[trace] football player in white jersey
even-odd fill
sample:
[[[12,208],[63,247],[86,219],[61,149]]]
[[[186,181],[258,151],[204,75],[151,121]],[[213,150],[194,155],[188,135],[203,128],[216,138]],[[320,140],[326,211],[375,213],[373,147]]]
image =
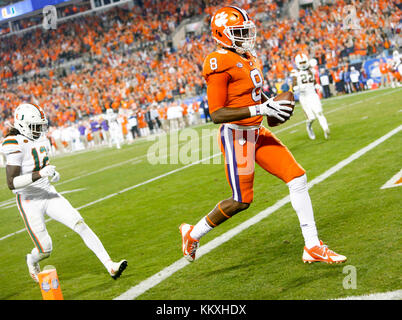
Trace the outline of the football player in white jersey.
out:
[[[31,252],[26,255],[26,260],[31,277],[38,283],[37,273],[41,272],[39,262],[44,259],[49,257],[52,251],[52,241],[46,228],[44,214],[72,229],[79,234],[88,248],[92,250],[105,267],[113,279],[117,279],[127,266],[127,261],[113,262],[97,236],[87,225],[77,210],[61,195],[55,189],[50,182],[58,182],[61,175],[55,170],[55,166],[49,164],[49,159],[46,147],[45,133],[47,130],[48,122],[44,113],[41,108],[33,104],[23,103],[16,108],[14,115],[14,126],[6,136],[2,144],[2,151],[6,156],[6,171],[8,187],[16,194],[17,207],[25,224],[26,229],[35,245]]]
[[[293,91],[299,93],[299,100],[307,119],[306,126],[307,132],[310,139],[315,140],[315,135],[312,127],[313,121],[317,118],[324,132],[324,138],[328,140],[330,132],[327,121],[323,113],[321,101],[316,91],[316,87],[320,86],[316,82],[314,74],[309,65],[308,57],[303,53],[296,55],[295,62],[298,70],[292,70],[291,75],[293,79]]]

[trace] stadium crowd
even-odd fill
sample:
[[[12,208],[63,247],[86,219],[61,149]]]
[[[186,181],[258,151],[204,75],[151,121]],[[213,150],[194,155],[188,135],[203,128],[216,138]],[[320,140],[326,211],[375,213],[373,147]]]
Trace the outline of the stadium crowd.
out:
[[[116,7],[105,12],[74,18],[58,25],[57,29],[48,31],[38,28],[18,36],[2,38],[0,45],[0,103],[1,133],[6,131],[5,120],[12,122],[13,109],[24,100],[40,104],[48,114],[51,127],[49,135],[57,149],[66,149],[69,139],[58,145],[52,135],[56,130],[56,139],[62,128],[75,128],[74,138],[81,123],[85,128],[86,141],[91,145],[108,143],[106,134],[95,134],[103,121],[105,110],[112,108],[119,116],[123,140],[129,141],[138,136],[199,123],[205,114],[197,101],[187,106],[181,102],[183,98],[202,95],[205,91],[205,83],[200,75],[204,57],[215,48],[209,30],[210,16],[221,5],[220,1],[191,1],[137,0],[131,10]],[[315,9],[301,9],[297,20],[281,14],[288,1],[260,0],[233,0],[225,3],[243,7],[256,22],[258,33],[256,50],[262,62],[265,79],[264,91],[270,95],[290,89],[289,76],[294,66],[293,59],[298,52],[304,52],[316,62],[317,78],[324,88],[320,93],[324,99],[335,94],[341,94],[373,88],[361,63],[366,57],[392,52],[398,45],[395,40],[400,34],[401,4],[397,1],[373,0],[353,1],[359,24],[352,29],[344,27],[346,1],[336,0],[330,5],[324,4]],[[169,37],[183,19],[204,14],[203,31],[199,34],[189,34],[177,49],[172,46]],[[389,61],[384,59],[378,67],[382,77],[382,85],[395,85],[398,79]],[[181,109],[178,122],[169,120],[168,109],[174,109],[178,104]],[[81,59],[80,63],[67,68],[60,68],[61,64]],[[209,116],[206,108],[205,119]]]

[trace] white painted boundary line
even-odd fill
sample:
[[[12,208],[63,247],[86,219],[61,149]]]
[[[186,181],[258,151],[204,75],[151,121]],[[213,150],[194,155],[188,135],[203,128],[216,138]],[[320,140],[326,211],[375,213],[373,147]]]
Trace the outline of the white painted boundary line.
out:
[[[12,236],[23,232],[27,230],[24,228],[12,233],[0,238],[0,241],[10,237]],[[78,188],[80,189],[68,190],[65,191],[59,193],[61,194],[65,194],[75,192],[86,190],[86,188]],[[50,218],[46,220],[46,222],[52,220]]]
[[[147,184],[165,177],[177,172],[181,171],[190,167],[211,159],[221,155],[220,152],[211,156],[197,161],[189,164],[185,166],[175,169],[163,174],[147,180],[137,184],[124,189],[93,201],[76,208],[78,210],[85,208],[102,201],[109,199],[126,192],[137,188],[143,185]],[[24,228],[0,238],[0,241],[4,240],[12,236],[20,233],[25,231],[26,229]],[[53,220],[49,218],[46,222]]]
[[[68,190],[60,192],[60,194],[66,194],[76,192],[82,191],[87,189],[85,188],[80,188],[78,189]],[[7,209],[13,207],[17,206],[16,205],[16,201],[15,199],[11,199],[14,200],[7,205],[3,205],[2,208],[3,209]]]
[[[91,202],[76,208],[78,210],[85,208],[94,204],[105,200],[121,194],[139,187],[141,186],[160,179],[172,174],[183,170],[187,168],[198,164],[216,157],[221,155],[221,153],[218,153],[211,156],[197,161],[189,164],[185,166],[178,168],[163,174],[150,179],[145,181],[129,187],[115,193],[110,194],[104,197]]]
[[[99,202],[110,198],[122,193],[138,187],[176,172],[196,164],[203,162],[203,161],[211,159],[211,157],[203,159],[196,162],[177,169],[166,173],[162,175],[143,182],[134,186],[128,188],[118,192],[99,199],[84,205],[75,209],[79,210]],[[138,156],[103,168],[69,179],[68,182],[93,174],[98,173],[103,171],[123,164],[147,156],[142,154],[142,156]],[[367,99],[333,109],[326,113],[334,112],[347,107],[361,103],[367,100],[370,100],[379,96],[380,95],[376,95]],[[288,130],[300,124],[305,123],[305,119],[292,125],[276,131],[273,133],[276,134]],[[25,231],[25,229],[21,229],[17,231],[7,235],[0,238],[0,242],[1,241],[14,235],[21,233]],[[5,203],[1,203],[0,206],[5,205],[9,205],[15,201],[13,197],[12,199],[6,200]],[[394,93],[394,91],[390,91],[381,94],[381,96],[389,94]],[[58,185],[62,184],[68,181],[61,181]],[[221,153],[211,156],[216,157]],[[47,219],[46,222],[50,221],[52,219]],[[347,95],[341,97],[348,97]]]
[[[101,168],[90,172],[84,173],[75,177],[60,182],[55,184],[55,186],[59,186],[63,184],[67,183],[95,174],[102,172],[109,169],[121,166],[125,164],[137,164],[143,162],[140,159],[147,157],[147,153],[143,155],[134,157],[114,164],[107,166]],[[16,198],[13,198],[0,202],[0,209],[6,209],[11,207],[16,206],[15,199]],[[209,138],[217,134],[218,130],[217,128],[216,131],[211,134],[199,137],[197,140],[204,138]],[[179,146],[189,142],[183,142],[173,146]],[[200,148],[191,152],[194,153],[200,151]],[[206,158],[199,161],[205,161],[211,158]],[[161,150],[166,150],[169,148],[165,148]]]
[[[348,104],[334,108],[328,111],[324,111],[325,115],[333,113],[338,111],[358,104],[363,103],[381,96],[387,95],[396,92],[394,91],[390,91],[377,95],[358,101]],[[303,120],[284,128],[275,131],[271,130],[274,134],[277,134],[284,131],[288,130],[301,124],[306,123],[306,120]],[[346,95],[348,96],[342,96],[331,98],[334,99],[339,99],[347,97],[350,97],[350,95]],[[355,93],[357,94],[355,95],[359,94],[361,93]]]
[[[383,293],[378,293],[365,295],[357,296],[348,296],[350,297],[335,299],[338,300],[402,300],[402,290],[394,290],[396,291],[391,291]]]
[[[264,210],[237,226],[212,240],[198,249],[197,254],[198,259],[229,240],[244,230],[257,223],[285,205],[290,202],[290,197],[286,196],[271,206]],[[113,300],[132,300],[154,287],[169,277],[189,264],[191,263],[183,258],[181,258],[166,268],[139,283],[138,285],[134,286]],[[323,181],[352,162],[402,130],[402,124],[400,126],[351,155],[308,183],[309,188]]]
[[[95,174],[129,163],[131,163],[137,160],[147,157],[147,153],[143,155],[137,156],[99,169],[76,176],[67,180],[63,180],[55,185],[57,186],[77,180]],[[391,94],[396,91],[389,91],[384,93],[358,101],[332,109],[324,114],[329,114],[354,105],[362,103],[380,96]],[[286,131],[290,129],[306,122],[306,120],[302,120],[287,127],[282,128],[278,130],[270,130],[275,134]],[[0,202],[0,208],[4,207],[7,208],[11,203],[14,207],[15,198],[13,198]],[[324,101],[331,102],[327,100],[334,99],[341,99],[349,97],[353,95],[372,92],[370,91],[366,91],[359,93],[333,97]],[[185,141],[173,146],[179,146],[188,142]],[[208,137],[216,133],[205,136],[202,136],[197,139]],[[144,141],[150,141],[150,137],[146,137]],[[66,157],[71,156],[75,154],[71,154],[63,156]],[[102,150],[101,149],[97,150],[91,150],[97,152]],[[164,150],[168,148],[164,148]]]
[[[402,176],[402,168],[401,170],[385,183],[380,189],[393,188],[393,187],[402,186],[402,184],[401,183],[397,184],[396,183]]]

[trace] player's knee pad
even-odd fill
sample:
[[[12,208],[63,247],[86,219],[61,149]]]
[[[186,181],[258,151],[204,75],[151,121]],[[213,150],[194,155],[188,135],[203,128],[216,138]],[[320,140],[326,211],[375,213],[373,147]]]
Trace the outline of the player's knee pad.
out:
[[[44,252],[40,252],[38,248],[36,247],[34,247],[31,252],[31,257],[36,261],[40,261],[47,258],[51,255],[51,251]]]
[[[52,247],[52,241],[51,237],[47,234],[46,236],[40,238],[40,246],[41,244],[40,251],[38,247],[38,249],[39,253],[37,254],[39,255],[40,259],[44,259],[50,256],[51,253],[53,248]]]
[[[290,192],[302,192],[306,190],[307,190],[307,178],[306,174],[302,174],[304,175],[297,177],[293,179],[289,182],[287,183]]]
[[[85,220],[81,220],[77,221],[73,228],[73,230],[79,234],[80,234],[85,231],[88,227],[84,221]]]
[[[43,252],[45,253],[40,253],[38,254],[39,258],[39,260],[42,260],[48,258],[51,254],[51,252]]]

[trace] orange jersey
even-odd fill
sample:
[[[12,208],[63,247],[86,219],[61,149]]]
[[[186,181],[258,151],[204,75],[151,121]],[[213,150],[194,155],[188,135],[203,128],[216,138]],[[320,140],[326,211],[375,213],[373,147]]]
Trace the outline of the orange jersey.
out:
[[[220,49],[208,55],[204,61],[203,70],[203,76],[207,83],[207,88],[208,102],[210,114],[223,107],[236,108],[247,107],[261,103],[261,95],[263,83],[263,77],[260,65],[256,58],[250,55],[247,58],[229,50],[224,49]],[[237,125],[248,126],[260,125],[263,118],[261,115],[256,117],[248,118],[232,122]]]

